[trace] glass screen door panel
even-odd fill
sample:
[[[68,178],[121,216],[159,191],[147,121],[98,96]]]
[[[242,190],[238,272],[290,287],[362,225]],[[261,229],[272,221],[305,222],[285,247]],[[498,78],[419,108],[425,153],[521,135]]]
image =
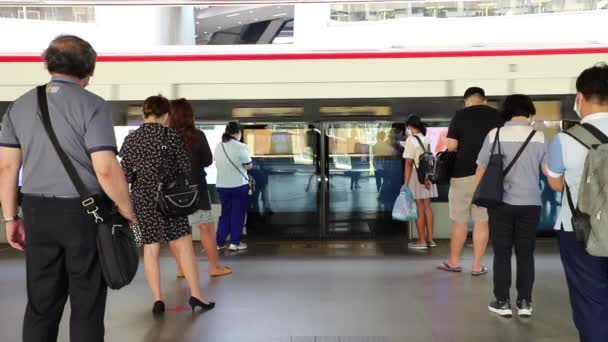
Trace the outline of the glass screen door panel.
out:
[[[329,237],[371,237],[383,235],[404,235],[406,225],[392,220],[391,215],[393,206],[403,182],[403,160],[401,155],[403,150],[399,142],[403,136],[403,129],[389,122],[352,122],[330,123],[324,124],[324,131],[326,148],[327,200],[327,221],[324,234]]]
[[[317,238],[321,235],[320,196],[321,173],[319,159],[320,155],[319,148],[320,132],[309,128],[307,123],[280,123],[263,125],[244,125],[243,140],[253,157],[253,168],[249,174],[256,180],[256,190],[251,199],[247,222],[247,232],[252,237],[262,237],[285,238],[293,237],[304,238]]]

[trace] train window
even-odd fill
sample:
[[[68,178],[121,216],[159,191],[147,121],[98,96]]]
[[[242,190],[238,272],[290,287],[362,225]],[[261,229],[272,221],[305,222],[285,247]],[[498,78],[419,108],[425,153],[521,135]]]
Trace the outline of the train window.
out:
[[[303,116],[304,112],[304,107],[268,107],[266,108],[233,108],[232,113],[233,117],[238,118],[268,117],[278,116],[285,117],[285,116],[292,117]]]
[[[392,115],[392,108],[389,106],[356,106],[352,107],[321,107],[319,112],[323,115],[334,116],[342,116],[340,115],[349,116],[388,116]]]

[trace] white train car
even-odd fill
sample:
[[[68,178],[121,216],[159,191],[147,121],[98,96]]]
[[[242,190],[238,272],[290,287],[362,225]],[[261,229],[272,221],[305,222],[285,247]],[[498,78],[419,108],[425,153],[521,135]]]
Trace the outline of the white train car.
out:
[[[608,46],[579,46],[575,47],[499,49],[432,50],[418,51],[394,50],[370,51],[264,51],[217,53],[168,53],[104,54],[98,57],[98,67],[89,89],[110,101],[140,101],[151,94],[161,93],[173,98],[184,97],[195,100],[296,99],[410,98],[460,96],[466,87],[474,83],[487,89],[488,94],[499,96],[517,92],[533,95],[574,93],[574,80],[581,70],[596,63],[608,60]],[[1,54],[0,59],[0,101],[11,101],[28,89],[48,80],[40,57],[32,54]]]

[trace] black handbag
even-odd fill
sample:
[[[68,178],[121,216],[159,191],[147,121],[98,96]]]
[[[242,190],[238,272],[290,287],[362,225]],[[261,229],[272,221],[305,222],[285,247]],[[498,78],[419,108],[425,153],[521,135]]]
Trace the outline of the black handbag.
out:
[[[506,169],[504,167],[504,156],[501,149],[499,138],[500,128],[498,128],[494,142],[492,146],[491,153],[486,170],[479,183],[474,194],[472,203],[480,207],[491,209],[498,207],[503,203],[504,185],[504,179],[521,155],[528,144],[536,133],[535,129],[531,132],[524,143],[520,148]],[[498,153],[494,153],[497,147],[498,145]]]
[[[136,274],[138,268],[139,256],[135,241],[134,234],[127,221],[121,216],[117,212],[110,203],[90,194],[82,181],[69,157],[61,147],[52,126],[48,108],[46,93],[46,85],[37,87],[38,103],[40,108],[43,125],[48,136],[69,177],[79,194],[83,208],[94,220],[97,226],[97,245],[99,260],[104,278],[108,287],[112,289],[119,289],[130,283]]]
[[[245,179],[248,183],[249,191],[248,189],[248,193],[251,197],[255,192],[256,188],[256,183],[254,178],[247,174],[242,172],[237,166],[231,159],[228,154],[224,146],[224,145],[223,141],[221,144],[224,153],[226,157],[230,163]]]
[[[161,156],[159,172],[160,181],[159,181],[157,194],[158,210],[166,217],[181,217],[190,215],[196,212],[199,208],[199,190],[197,184],[191,185],[189,181],[189,175],[178,175],[173,181],[167,182],[163,180],[167,178],[167,171],[164,165],[169,162],[167,159],[167,149],[166,141],[167,131],[165,128],[161,149]]]
[[[446,151],[438,153],[436,157],[435,173],[433,175],[431,181],[436,184],[449,184],[451,177],[452,179],[453,169],[455,164],[456,158],[456,152],[451,152],[446,150]]]

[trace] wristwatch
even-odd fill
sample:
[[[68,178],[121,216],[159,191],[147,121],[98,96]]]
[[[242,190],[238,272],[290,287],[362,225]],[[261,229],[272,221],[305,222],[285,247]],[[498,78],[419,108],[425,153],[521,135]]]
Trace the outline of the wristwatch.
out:
[[[5,223],[14,222],[19,220],[20,219],[19,215],[15,215],[15,216],[8,218],[2,218],[2,222]]]

